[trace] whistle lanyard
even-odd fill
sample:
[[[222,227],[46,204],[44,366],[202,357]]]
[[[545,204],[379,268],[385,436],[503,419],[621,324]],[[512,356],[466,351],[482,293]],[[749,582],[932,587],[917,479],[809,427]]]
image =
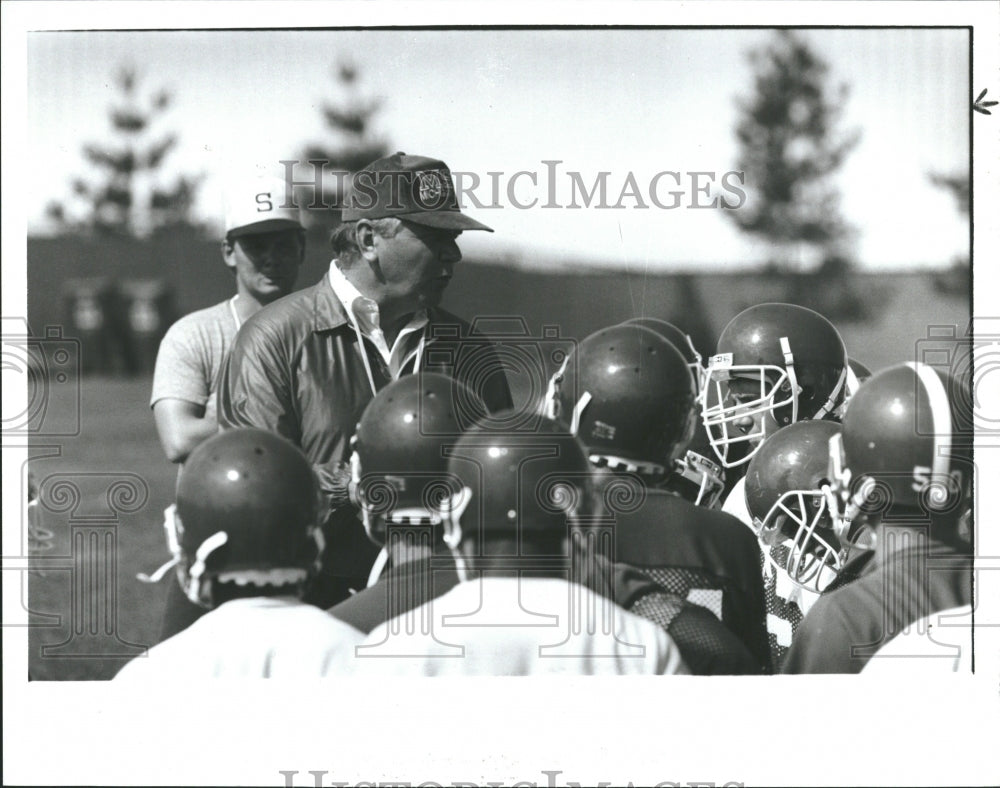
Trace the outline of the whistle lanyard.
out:
[[[408,363],[413,359],[412,373],[416,373],[419,369],[425,347],[426,325],[420,328],[420,337],[416,348],[404,357],[395,373],[389,370],[392,380],[397,380],[402,374]],[[365,339],[356,316],[352,314],[352,324],[357,337],[359,350],[373,396],[378,392],[371,366]]]

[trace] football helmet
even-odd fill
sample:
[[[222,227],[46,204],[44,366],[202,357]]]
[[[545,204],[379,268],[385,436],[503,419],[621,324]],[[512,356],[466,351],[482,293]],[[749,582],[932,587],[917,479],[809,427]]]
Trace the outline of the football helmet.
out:
[[[830,482],[827,477],[830,439],[839,432],[839,424],[827,421],[802,421],[780,430],[768,439],[750,461],[745,478],[745,500],[765,560],[775,568],[785,572],[794,584],[815,593],[821,592],[841,569],[847,554],[846,545],[837,537],[834,519],[837,512],[830,507]]]
[[[590,511],[593,493],[592,470],[582,443],[566,431],[564,426],[548,419],[540,419],[536,429],[529,432],[499,431],[489,425],[503,422],[508,413],[494,416],[467,431],[449,451],[447,472],[461,484],[461,491],[442,506],[446,543],[454,548],[462,541],[464,532],[478,533],[481,542],[486,534],[508,532],[509,538],[528,537],[531,532],[552,535],[568,534],[568,527],[576,517]]]
[[[709,359],[704,386],[699,398],[703,422],[715,452],[724,467],[733,467],[750,461],[763,439],[777,430],[798,421],[831,417],[845,397],[848,364],[844,343],[835,327],[821,315],[809,309],[789,304],[769,303],[748,308],[732,319],[720,335],[717,354]],[[747,454],[735,460],[729,453],[733,444],[748,444]]]
[[[684,357],[691,371],[696,393],[700,392],[703,386],[705,371],[701,356],[697,351],[689,335],[676,326],[664,320],[653,317],[637,317],[624,321],[623,325],[639,325],[654,330],[670,342]]]
[[[304,582],[323,548],[320,527],[321,499],[318,481],[306,456],[290,442],[273,433],[248,427],[228,430],[205,441],[193,450],[180,473],[177,488],[176,513],[171,519],[174,535],[168,534],[168,543],[177,554],[179,577],[188,597],[197,604],[212,607],[211,581],[277,586]]]
[[[371,540],[380,545],[385,543],[385,524],[440,523],[440,503],[458,490],[454,483],[450,485],[447,474],[447,447],[454,444],[463,430],[463,411],[471,404],[482,409],[474,415],[481,417],[487,411],[474,393],[461,383],[440,373],[423,371],[398,379],[379,391],[366,407],[352,439],[351,471],[356,500],[360,507],[365,530]]]
[[[711,458],[712,452],[707,436],[703,430],[697,430],[684,456],[674,462],[674,472],[663,482],[662,487],[675,493],[697,505],[713,509],[721,508],[726,479],[724,469]]]
[[[972,424],[971,402],[958,395],[957,382],[950,374],[920,362],[909,362],[882,369],[861,386],[848,405],[839,439],[831,442],[830,452],[831,474],[837,501],[846,519],[912,512],[960,517],[967,507],[970,488],[971,433],[964,435],[965,427]]]
[[[712,452],[705,431],[696,428],[691,441],[683,456],[674,461],[673,473],[663,482],[662,487],[678,494],[697,505],[713,508],[719,508],[725,485],[724,469],[710,458]],[[635,324],[654,330],[674,345],[684,357],[691,371],[696,394],[703,389],[705,370],[701,358],[689,336],[669,322],[653,317],[640,317],[624,321],[623,325]]]
[[[678,350],[660,334],[642,326],[621,324],[603,329],[583,339],[549,383],[550,415],[566,423],[585,445],[593,464],[658,476],[666,474],[683,454],[693,435],[696,416],[695,393],[691,376],[684,358]]]

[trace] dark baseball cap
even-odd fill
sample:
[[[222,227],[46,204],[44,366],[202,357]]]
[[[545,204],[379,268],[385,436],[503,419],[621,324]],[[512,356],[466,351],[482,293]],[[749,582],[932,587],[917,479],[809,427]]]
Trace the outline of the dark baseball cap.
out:
[[[391,156],[376,160],[354,175],[347,190],[342,222],[393,217],[432,227],[453,230],[482,230],[493,232],[491,228],[460,212],[450,169],[444,162],[436,159],[397,152]]]

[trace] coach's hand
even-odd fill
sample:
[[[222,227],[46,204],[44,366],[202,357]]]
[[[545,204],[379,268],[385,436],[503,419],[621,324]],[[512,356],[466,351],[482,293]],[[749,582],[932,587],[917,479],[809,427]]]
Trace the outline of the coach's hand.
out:
[[[314,465],[313,467],[319,479],[321,491],[325,500],[328,513],[348,505],[357,506],[352,488],[351,475],[348,464],[344,462],[331,462]]]

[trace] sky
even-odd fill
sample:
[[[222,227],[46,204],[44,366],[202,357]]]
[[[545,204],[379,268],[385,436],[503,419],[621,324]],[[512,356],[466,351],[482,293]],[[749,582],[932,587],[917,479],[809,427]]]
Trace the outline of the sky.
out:
[[[522,265],[597,263],[649,268],[697,269],[756,265],[767,259],[767,246],[739,232],[721,208],[691,208],[717,197],[737,197],[720,179],[736,167],[737,149],[733,133],[737,99],[748,97],[752,82],[746,54],[773,34],[763,29],[495,30],[384,30],[124,31],[35,32],[28,35],[28,152],[48,188],[31,192],[28,208],[29,232],[45,232],[45,203],[69,197],[71,177],[91,172],[80,152],[82,143],[109,139],[107,108],[116,95],[111,75],[123,63],[138,67],[146,91],[167,86],[176,98],[159,129],[179,131],[181,142],[166,164],[176,171],[205,175],[196,210],[210,223],[219,220],[225,183],[258,166],[279,174],[279,160],[297,157],[306,141],[331,141],[319,111],[324,102],[344,97],[332,76],[334,63],[348,59],[360,70],[360,93],[384,100],[374,128],[394,149],[442,158],[456,171],[476,173],[482,184],[471,192],[483,206],[492,204],[491,172],[499,172],[499,207],[465,207],[497,232],[465,234],[465,252],[516,254]],[[960,29],[814,29],[801,32],[830,66],[830,85],[846,83],[851,91],[841,129],[861,131],[861,141],[837,176],[845,218],[858,228],[856,254],[863,267],[876,270],[945,265],[968,250],[968,226],[949,194],[928,182],[928,172],[966,172],[968,165],[968,32]],[[607,171],[608,204],[614,204],[632,174],[648,208],[627,196],[621,209],[542,207],[572,203],[573,171],[588,190]],[[672,174],[656,182],[660,206],[648,194],[653,175],[665,170],[679,173],[681,196]],[[297,168],[295,178],[310,178],[309,172]]]

